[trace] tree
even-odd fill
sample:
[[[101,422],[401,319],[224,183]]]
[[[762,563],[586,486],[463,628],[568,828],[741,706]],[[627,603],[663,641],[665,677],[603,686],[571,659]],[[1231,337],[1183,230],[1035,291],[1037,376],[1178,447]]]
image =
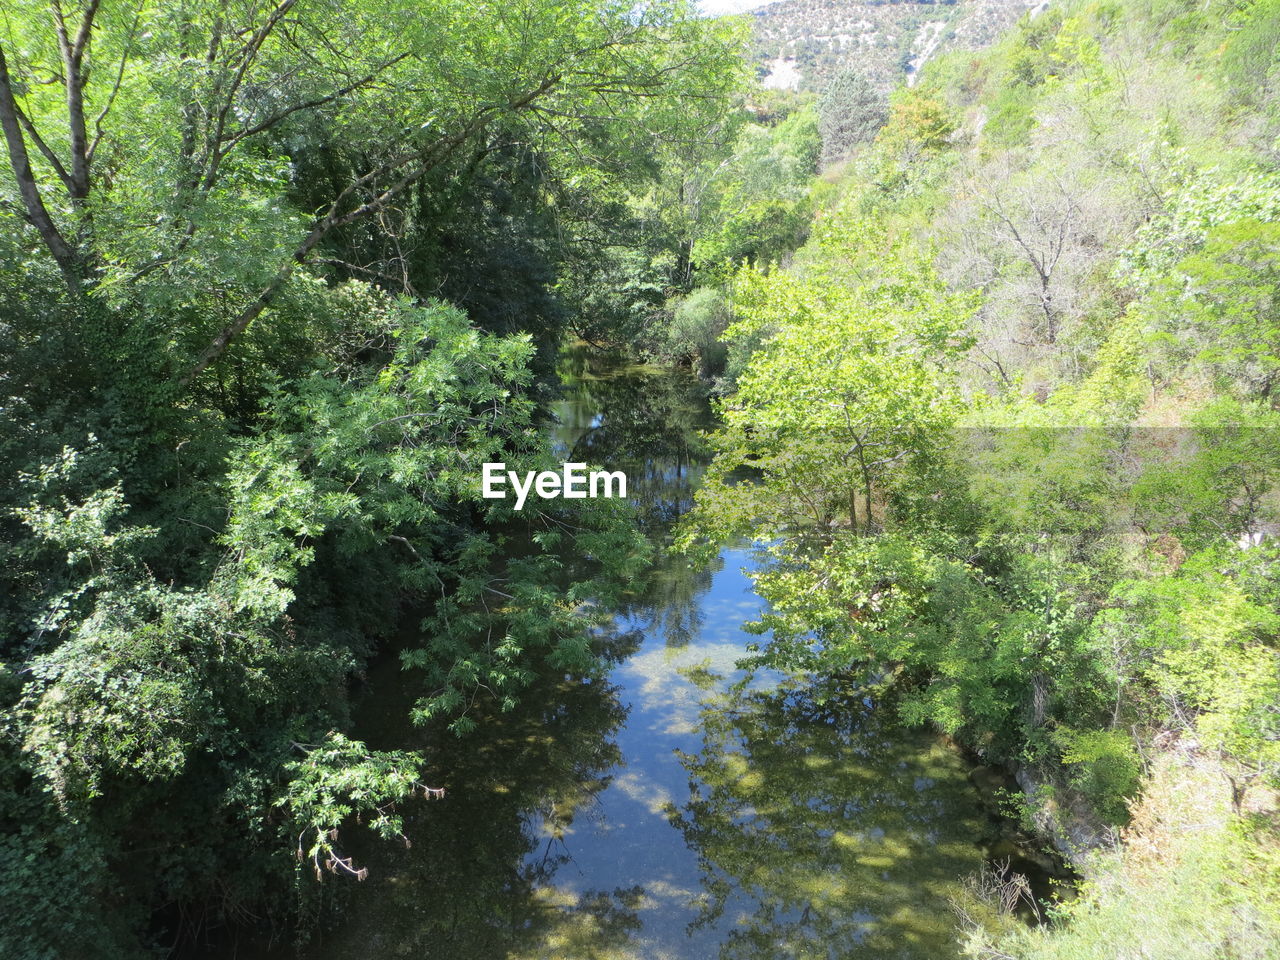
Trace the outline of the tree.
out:
[[[698,220],[692,252],[693,262],[708,274],[744,260],[761,265],[782,260],[802,243],[810,222],[813,179],[820,145],[812,105],[795,110],[775,125],[748,124],[742,129],[731,154],[709,172],[698,206]]]
[[[45,253],[55,261],[73,298],[101,289],[132,298],[144,280],[151,285],[222,266],[208,261],[217,236],[235,236],[241,276],[224,293],[220,322],[184,331],[163,376],[185,390],[289,290],[293,278],[338,232],[387,213],[421,180],[455,161],[479,164],[496,148],[494,133],[549,151],[574,151],[581,160],[606,167],[629,161],[647,142],[715,114],[735,52],[730,33],[693,21],[681,1],[651,4],[635,15],[609,5],[528,0],[479,19],[451,2],[388,7],[379,2],[309,9],[289,0],[268,7],[251,0],[169,6],[90,1],[71,12],[54,3],[50,35],[35,26],[47,22],[38,0],[25,0],[20,12],[34,32],[0,52],[0,118],[20,202],[9,206],[34,230]],[[362,143],[363,155],[324,196],[315,215],[263,221],[254,185],[282,177],[286,152],[305,151],[319,125],[323,141]]]
[[[371,750],[346,735],[348,682],[411,603],[430,625],[413,659],[425,678],[417,713],[467,730],[484,696],[508,711],[543,669],[589,676],[598,666],[590,616],[609,598],[616,561],[633,577],[647,556],[618,502],[564,516],[553,508],[516,515],[479,497],[478,464],[492,459],[541,468],[552,455],[538,422],[546,386],[535,381],[535,332],[550,342],[562,321],[555,286],[571,240],[631,241],[591,216],[650,176],[655,153],[723,118],[740,75],[738,26],[701,20],[681,1],[626,7],[601,0],[527,0],[492,8],[445,2],[15,0],[0,14],[0,224],[0,408],[0,658],[0,846],[12,864],[1,895],[24,910],[22,922],[0,931],[5,953],[32,957],[127,956],[147,938],[149,912],[164,905],[214,904],[224,919],[249,908],[278,918],[312,896],[294,883],[294,848],[341,873],[359,872],[331,837],[344,820],[368,814],[388,837],[397,833],[389,803],[406,802],[421,774],[417,754]],[[526,312],[470,288],[481,271],[519,285]],[[43,870],[58,872],[75,903],[49,896]],[[443,289],[469,302],[474,318],[429,296]]]
[[[974,303],[970,296],[949,293],[925,260],[899,244],[883,254],[887,239],[874,226],[843,213],[823,223],[818,238],[822,257],[803,272],[784,273],[745,268],[736,275],[734,309],[740,319],[725,332],[728,339],[765,337],[738,380],[738,392],[723,405],[724,426],[715,441],[718,455],[699,495],[698,524],[708,522],[721,535],[751,531],[764,540],[779,536],[827,543],[837,528],[868,536],[889,522],[883,511],[897,476],[922,465],[940,445],[958,407],[944,363],[967,345],[963,329]],[[877,249],[884,273],[862,280],[856,258]],[[741,467],[764,472],[765,484],[737,485],[732,478]]]
[[[909,163],[920,157],[936,153],[946,148],[958,125],[944,103],[920,87],[905,87],[899,89],[890,100],[888,118],[876,138],[892,156]]]
[[[1202,248],[1179,262],[1170,276],[1153,293],[1145,310],[1156,338],[1170,342],[1176,354],[1217,371],[1242,388],[1246,394],[1269,400],[1280,376],[1280,254],[1280,222],[1240,219],[1210,228]]]
[[[821,164],[829,166],[845,158],[858,146],[873,141],[888,118],[888,100],[858,69],[850,67],[839,72],[824,91],[819,103],[819,131],[822,141]]]

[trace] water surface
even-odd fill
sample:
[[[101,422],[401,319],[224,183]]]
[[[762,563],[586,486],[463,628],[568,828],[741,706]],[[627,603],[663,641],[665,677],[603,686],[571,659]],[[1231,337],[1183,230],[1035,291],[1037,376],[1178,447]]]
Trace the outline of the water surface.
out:
[[[370,869],[370,880],[351,889],[338,924],[303,950],[306,957],[606,960],[626,958],[944,958],[956,955],[954,920],[948,903],[963,876],[975,872],[1004,832],[969,782],[970,764],[927,732],[901,728],[890,710],[856,690],[820,690],[768,674],[739,689],[736,662],[755,638],[741,629],[762,610],[745,572],[755,562],[747,549],[729,548],[706,570],[665,554],[600,641],[614,664],[605,679],[550,677],[527,693],[515,712],[481,718],[477,732],[461,740],[433,735],[425,744],[446,799],[406,809],[411,848],[366,841],[352,852]],[[696,431],[710,424],[704,392],[691,376],[607,363],[584,349],[565,359],[566,392],[552,435],[567,457],[627,469],[644,528],[659,541],[692,498],[702,456]],[[358,712],[356,734],[377,747],[425,745],[406,720],[417,686],[390,660],[375,666]]]

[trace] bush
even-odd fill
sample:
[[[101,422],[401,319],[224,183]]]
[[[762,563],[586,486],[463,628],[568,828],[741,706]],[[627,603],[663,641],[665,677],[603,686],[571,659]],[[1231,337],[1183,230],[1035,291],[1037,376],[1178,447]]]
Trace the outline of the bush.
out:
[[[726,346],[718,339],[729,323],[732,315],[731,306],[719,290],[706,286],[693,291],[676,306],[665,332],[663,347],[668,356],[696,362],[703,377],[710,377],[723,372],[726,358]]]
[[[1060,736],[1063,746],[1062,761],[1071,767],[1072,784],[1083,792],[1099,815],[1110,824],[1119,825],[1128,820],[1128,802],[1137,794],[1142,770],[1140,761],[1130,735],[1121,730],[1096,730],[1078,731],[1062,730]]]
[[[1113,960],[1120,957],[1143,957],[1152,960],[1262,960],[1275,956],[1275,944],[1280,942],[1280,855],[1274,821],[1257,817],[1235,821],[1221,781],[1210,771],[1168,755],[1160,760],[1122,847],[1096,854],[1088,865],[1089,880],[1077,899],[1058,909],[1058,916],[1071,922],[1029,928],[1014,924],[971,925],[965,943],[965,955],[978,958],[1016,957],[1020,960]],[[973,910],[969,917],[985,923],[988,916]]]

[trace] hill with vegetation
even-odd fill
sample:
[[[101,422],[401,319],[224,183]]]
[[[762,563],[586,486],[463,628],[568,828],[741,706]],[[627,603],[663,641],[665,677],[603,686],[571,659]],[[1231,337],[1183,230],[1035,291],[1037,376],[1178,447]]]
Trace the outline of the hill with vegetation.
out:
[[[1025,16],[986,51],[942,53],[885,101],[867,82],[828,91],[815,108],[825,171],[793,196],[813,210],[801,245],[739,262],[715,287],[726,300],[724,428],[683,542],[691,553],[735,535],[754,538],[774,560],[755,582],[773,609],[759,623],[761,665],[838,678],[888,677],[905,719],[937,726],[980,755],[1018,772],[1022,813],[1080,865],[1088,883],[1055,924],[1030,931],[1010,918],[1021,895],[1016,877],[976,879],[971,903],[958,904],[972,957],[1273,957],[1280,946],[1280,600],[1275,573],[1280,562],[1280,312],[1280,3],[1074,0]],[[809,107],[799,107],[772,136],[789,142]]]
[[[781,0],[754,11],[755,54],[766,85],[822,91],[834,76],[846,68],[856,69],[879,87],[889,89],[904,77],[913,78],[927,60],[945,51],[982,49],[1012,25],[1030,6],[1023,0],[903,0],[899,2],[865,2],[861,0]]]

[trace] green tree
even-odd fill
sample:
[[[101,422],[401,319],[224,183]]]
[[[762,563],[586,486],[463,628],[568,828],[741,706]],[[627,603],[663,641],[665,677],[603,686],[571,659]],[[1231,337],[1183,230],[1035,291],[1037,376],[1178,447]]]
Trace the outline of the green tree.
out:
[[[744,127],[730,156],[718,164],[710,176],[699,206],[699,225],[692,253],[695,263],[712,272],[726,263],[735,264],[744,260],[762,265],[780,260],[802,243],[812,214],[811,193],[820,148],[815,111],[810,104],[792,112],[775,125],[750,124]]]
[[[824,91],[819,103],[819,131],[822,141],[821,164],[827,167],[845,158],[858,146],[873,141],[888,118],[888,100],[857,68],[847,68],[836,75]]]
[[[910,162],[916,158],[938,152],[946,148],[957,127],[956,121],[942,101],[920,87],[901,88],[890,100],[888,119],[876,139],[891,156]]]
[[[949,293],[924,259],[899,245],[882,258],[884,273],[859,284],[859,266],[846,259],[846,251],[872,248],[886,240],[873,225],[841,215],[823,223],[818,241],[824,257],[800,274],[743,268],[734,279],[736,323],[725,332],[728,339],[765,337],[738,380],[738,392],[723,405],[724,426],[714,442],[719,454],[699,496],[699,516],[721,537],[753,530],[764,540],[779,535],[828,542],[837,527],[865,535],[883,527],[887,519],[881,511],[895,480],[927,461],[953,423],[958,401],[943,362],[965,348],[964,326],[974,305],[971,297]],[[743,467],[764,472],[766,484],[735,484],[734,473]]]
[[[1184,360],[1193,360],[1223,374],[1250,395],[1268,399],[1280,375],[1280,362],[1276,359],[1280,344],[1280,256],[1276,253],[1280,240],[1280,223],[1241,219],[1210,228],[1201,249],[1181,261],[1153,296],[1150,308],[1158,332]]]

